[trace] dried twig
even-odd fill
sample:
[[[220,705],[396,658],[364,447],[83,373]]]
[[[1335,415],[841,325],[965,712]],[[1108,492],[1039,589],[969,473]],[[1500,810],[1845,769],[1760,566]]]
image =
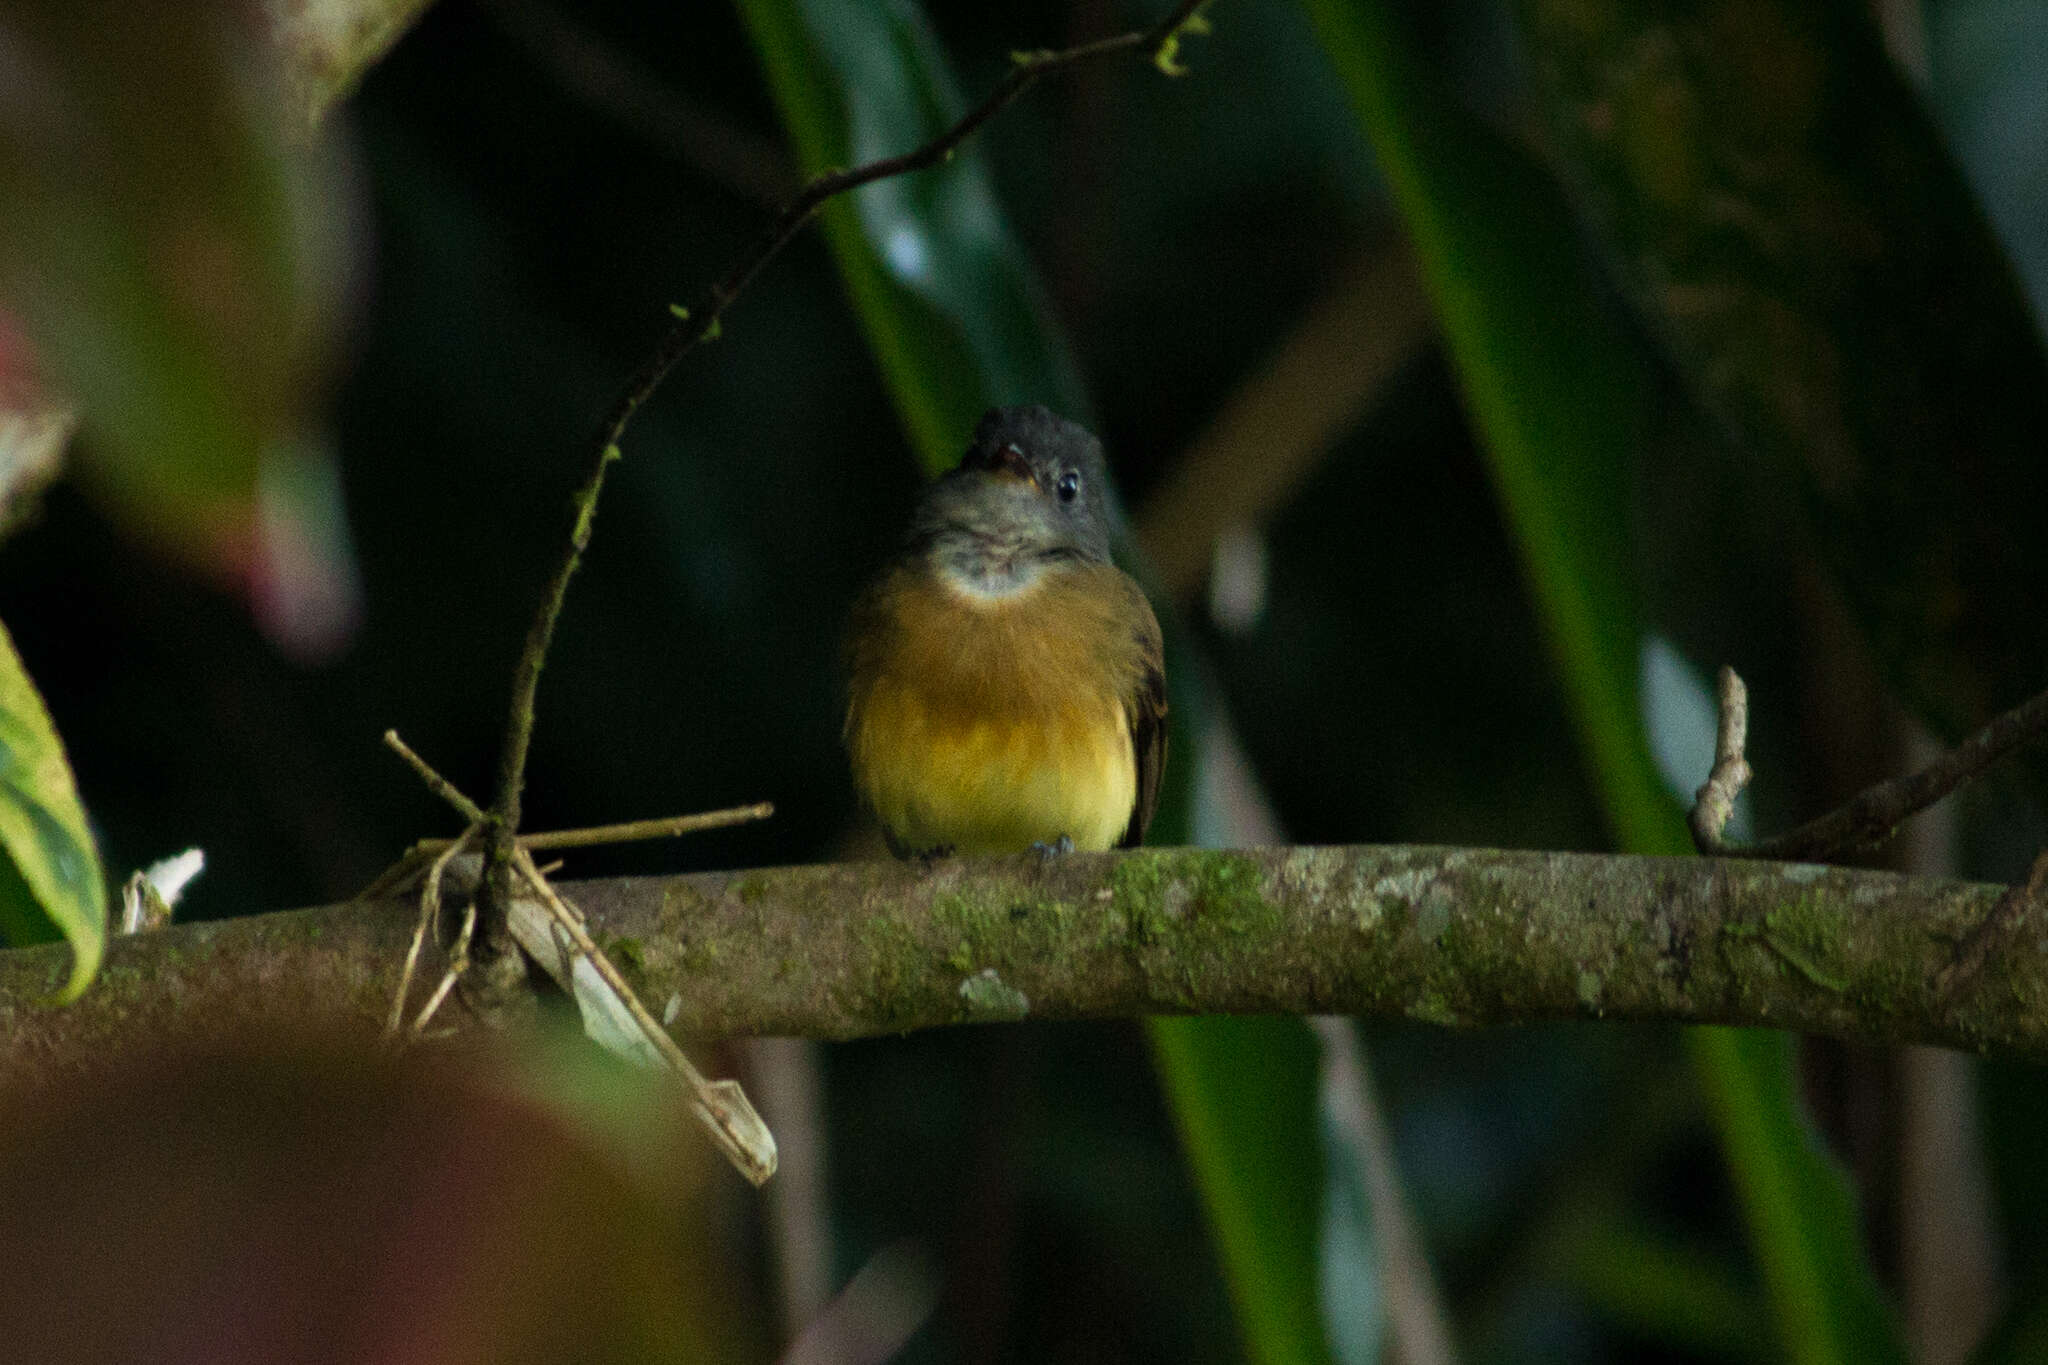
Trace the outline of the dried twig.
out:
[[[2048,848],[2044,848],[2035,858],[2026,877],[2006,890],[1982,920],[1959,945],[1955,959],[1937,975],[1937,992],[1940,999],[1952,1004],[1982,970],[1993,949],[2006,942],[2027,910],[2041,903],[2044,890],[2048,890]]]
[[[1746,760],[1747,706],[1746,687],[1732,667],[1722,666],[1717,677],[1719,712],[1715,761],[1708,780],[1698,789],[1689,822],[1696,847],[1704,854],[1723,853],[1728,847],[1720,838],[1732,815],[1734,802],[1753,775]]]
[[[735,1080],[709,1081],[699,1073],[589,935],[580,913],[557,893],[522,843],[513,845],[511,871],[544,908],[551,927],[573,947],[566,968],[563,954],[553,951],[552,935],[520,939],[529,954],[549,970],[589,1016],[584,983],[575,980],[575,962],[587,963],[602,984],[605,1006],[623,1012],[631,1023],[605,1045],[676,1073],[691,1095],[692,1111],[735,1167],[757,1186],[772,1176],[776,1163],[775,1140]],[[440,848],[428,867],[421,895],[421,912],[386,1028],[388,1036],[398,1033],[405,1001],[428,930],[438,920],[441,882],[447,865],[487,827],[491,818],[391,731],[384,739],[445,801],[474,817],[461,836]],[[420,1035],[470,964],[471,948],[481,920],[478,898],[472,897],[442,978],[412,1026],[413,1037]],[[697,817],[682,817],[595,830],[615,837],[621,829],[643,837],[676,832],[678,824],[700,828],[757,817],[767,812],[758,806]],[[377,883],[382,886],[423,856],[423,846],[418,846]]]
[[[672,837],[769,818],[775,813],[773,803],[761,802],[753,805],[647,820],[567,830],[539,832],[519,836],[516,843],[529,851],[578,848],[614,843]],[[360,899],[375,901],[409,886],[431,859],[446,851],[453,841],[445,838],[429,838],[416,841],[403,856],[358,894]],[[398,740],[394,744],[423,775],[434,771]],[[558,859],[540,869],[549,876],[562,865]]]
[[[488,955],[509,926],[509,899],[514,878],[534,889],[558,928],[622,1003],[645,1040],[690,1088],[697,1112],[733,1163],[758,1184],[774,1172],[774,1141],[735,1083],[705,1081],[587,935],[578,913],[557,895],[526,849],[561,845],[518,839],[523,784],[539,679],[571,580],[580,567],[609,467],[623,457],[620,442],[639,410],[683,357],[719,334],[724,312],[765,266],[835,197],[869,183],[936,165],[1048,74],[1097,57],[1141,48],[1166,75],[1182,74],[1177,59],[1182,34],[1206,30],[1198,14],[1208,0],[1180,0],[1163,20],[1150,27],[1061,50],[1013,54],[1011,69],[986,97],[941,134],[909,153],[818,176],[784,207],[767,233],[690,308],[674,308],[675,321],[600,424],[588,472],[573,498],[567,546],[545,590],[517,664],[491,808],[481,810],[390,731],[384,739],[431,788],[485,835],[484,866],[477,893],[481,922],[465,921],[464,947],[473,929]],[[682,831],[670,820],[651,833],[642,825],[605,830],[605,838],[648,837]],[[422,924],[402,980],[398,1017],[429,919],[424,891]],[[438,873],[470,836],[440,849],[428,876],[438,904]],[[415,1028],[421,1027],[446,994],[460,968],[450,968]],[[412,872],[403,862],[375,884],[382,891]],[[729,819],[698,817],[697,829],[763,815],[752,810]]]
[[[1904,820],[1939,801],[2022,746],[2048,733],[2048,690],[2000,715],[1919,772],[1872,786],[1835,810],[1769,840],[1732,845],[1721,838],[1735,797],[1752,775],[1744,756],[1747,721],[1746,691],[1734,670],[1724,667],[1720,674],[1720,709],[1716,764],[1708,781],[1700,790],[1690,820],[1698,851],[1714,856],[1803,861],[1823,860],[1842,851],[1874,845],[1889,837]]]
[[[447,865],[474,841],[481,828],[480,823],[472,822],[457,839],[447,842],[447,846],[429,863],[421,891],[418,921],[404,963],[385,1026],[386,1038],[397,1037],[401,1026],[405,1005],[427,936],[438,920],[441,906],[441,885]],[[387,741],[396,741],[395,733],[387,733]],[[466,917],[466,928],[472,922]],[[442,992],[437,992],[435,1003]]]
[[[462,923],[456,939],[450,951],[449,963],[440,981],[412,1025],[412,1035],[416,1038],[423,1034],[428,1024],[467,969],[470,961],[469,951],[478,919],[476,902],[474,896],[466,903]]]
[[[430,790],[453,807],[467,821],[473,824],[485,823],[487,814],[452,783],[430,765],[401,739],[395,730],[387,730],[383,738],[385,743],[418,774]]]
[[[761,802],[748,805],[692,814],[566,830],[518,835],[517,844],[530,852],[589,847],[598,845],[665,838],[771,818],[775,809],[772,803]],[[444,839],[426,839],[414,844],[413,851],[437,852],[451,841]]]

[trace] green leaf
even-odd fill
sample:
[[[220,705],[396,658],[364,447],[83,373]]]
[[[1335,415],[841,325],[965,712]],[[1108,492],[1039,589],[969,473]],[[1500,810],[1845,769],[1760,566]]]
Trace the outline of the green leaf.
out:
[[[1782,1347],[1791,1361],[1871,1365],[1908,1359],[1896,1325],[1877,1288],[1861,1243],[1856,1205],[1845,1173],[1806,1120],[1796,1093],[1792,1040],[1784,1033],[1700,1027],[1686,1035],[1715,1115],[1771,1299]]]
[[[1308,8],[1354,100],[1418,253],[1561,671],[1582,743],[1599,778],[1606,814],[1621,846],[1638,851],[1680,853],[1691,847],[1649,753],[1638,692],[1640,635],[1628,537],[1628,462],[1652,420],[1647,370],[1597,302],[1598,289],[1581,268],[1560,195],[1538,169],[1455,107],[1411,58],[1384,7],[1369,0],[1310,0]]]
[[[929,473],[941,471],[958,459],[979,416],[992,405],[1040,401],[1086,423],[1086,395],[1038,284],[1005,222],[987,167],[972,144],[935,168],[870,184],[825,206],[822,217],[828,240],[908,432]],[[833,0],[742,0],[740,5],[806,173],[813,175],[911,151],[948,127],[966,109],[921,8],[901,0],[852,5]]]
[[[100,964],[106,937],[106,895],[101,867],[63,748],[48,714],[4,627],[0,627],[0,849],[7,856],[0,870],[0,933],[14,946],[64,938],[72,947],[74,967],[59,999],[74,999],[89,983]]]
[[[132,530],[195,565],[239,582],[255,566],[259,467],[270,444],[295,432],[323,368],[338,305],[347,222],[327,165],[299,135],[275,89],[267,53],[235,19],[233,7],[26,0],[8,7],[3,25],[11,93],[0,113],[0,304],[18,325],[51,388],[80,409],[80,464],[90,487]]]
[[[930,473],[956,461],[982,411],[1000,402],[1041,401],[1086,421],[1086,395],[1022,252],[1014,241],[973,144],[936,168],[869,186],[827,206],[822,216],[831,247],[913,445]],[[1227,1020],[1162,1020],[1151,1026],[1155,1050],[1213,1223],[1248,1340],[1261,1362],[1315,1362],[1326,1358],[1316,1300],[1315,1249],[1323,1179],[1315,1136],[1315,1075],[1308,1035],[1298,1020],[1253,1027]],[[965,108],[919,8],[901,0],[851,6],[831,0],[741,0],[741,8],[806,171],[813,173],[910,151],[939,133]],[[1166,611],[1173,755],[1152,837],[1163,842],[1185,841],[1203,706],[1201,659]],[[1299,1115],[1298,1149],[1247,1117],[1230,1086],[1255,1077],[1266,1110]],[[1252,1228],[1268,1206],[1289,1211],[1283,1220]]]
[[[1672,1242],[1620,1210],[1607,1210],[1567,1233],[1556,1250],[1563,1275],[1612,1319],[1636,1334],[1702,1357],[1767,1364],[1777,1358],[1761,1297],[1749,1285],[1733,1282],[1720,1257]]]
[[[1556,184],[1457,105],[1409,49],[1407,36],[1381,0],[1308,0],[1308,7],[1349,90],[1415,243],[1567,688],[1584,746],[1619,844],[1636,852],[1685,853],[1690,846],[1678,808],[1659,782],[1643,718],[1638,666],[1643,640],[1624,499],[1630,459],[1651,421],[1646,367],[1619,323],[1597,304],[1603,292],[1581,262],[1572,215]],[[1790,1086],[1785,1038],[1704,1029],[1692,1035],[1691,1049],[1716,1116],[1786,1350],[1806,1365],[1903,1359],[1903,1350],[1862,1250],[1848,1186],[1808,1129]]]
[[[2041,453],[2048,415],[2048,362],[2023,292],[1942,139],[1885,52],[1869,7],[1791,0],[1518,0],[1517,7],[1558,152],[1600,244],[1701,401],[1735,433],[1755,486],[1805,514],[1806,527],[1909,706],[1954,740],[2048,682],[2048,635],[2039,625],[2048,590],[2048,466]]]
[[[1323,1217],[1323,1158],[1316,1095],[1317,1053],[1313,1037],[1299,1018],[1214,1018],[1149,1020],[1148,1032],[1186,1149],[1207,1203],[1249,1355],[1259,1365],[1316,1365],[1329,1360],[1318,1303],[1318,1249]]]

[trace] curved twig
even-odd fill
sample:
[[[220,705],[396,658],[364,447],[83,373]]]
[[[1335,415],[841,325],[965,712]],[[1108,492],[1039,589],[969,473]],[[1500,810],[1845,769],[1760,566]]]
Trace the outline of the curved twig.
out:
[[[1772,838],[1743,845],[1722,839],[1735,797],[1752,776],[1745,758],[1747,702],[1743,683],[1731,668],[1722,667],[1719,677],[1719,724],[1716,762],[1708,781],[1699,790],[1690,820],[1695,845],[1703,855],[1790,861],[1821,861],[1844,851],[1880,844],[1906,819],[1931,806],[2018,749],[2048,733],[2048,690],[2000,715],[1920,771],[1872,786],[1828,813]]]

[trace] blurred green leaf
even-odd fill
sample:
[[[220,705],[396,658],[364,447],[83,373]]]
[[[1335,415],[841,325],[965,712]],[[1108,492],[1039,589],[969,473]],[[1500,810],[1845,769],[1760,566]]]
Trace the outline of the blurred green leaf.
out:
[[[1407,55],[1384,7],[1369,0],[1309,0],[1308,9],[1351,93],[1422,262],[1541,613],[1567,683],[1580,738],[1600,778],[1608,818],[1621,846],[1640,851],[1682,853],[1690,848],[1649,754],[1638,691],[1640,634],[1628,542],[1628,464],[1650,425],[1648,372],[1603,311],[1579,263],[1556,188],[1533,166],[1454,107]]]
[[[2038,627],[2048,592],[2048,463],[2041,458],[2048,417],[2048,363],[2018,283],[1940,137],[1887,57],[1869,7],[1793,0],[1518,0],[1517,8],[1558,150],[1603,247],[1702,401],[1739,436],[1769,490],[1787,490],[1908,704],[1952,740],[2048,683],[2048,634]]]
[[[1317,1050],[1312,1036],[1299,1018],[1213,1018],[1149,1020],[1149,1033],[1186,1150],[1205,1195],[1250,1358],[1260,1365],[1312,1365],[1332,1359],[1324,1337],[1318,1293],[1324,1181],[1317,1093]]]
[[[1687,1034],[1711,1104],[1771,1296],[1782,1346],[1791,1361],[1871,1365],[1908,1359],[1896,1325],[1878,1289],[1861,1242],[1856,1204],[1845,1171],[1825,1148],[1803,1113],[1796,1090],[1792,1041],[1788,1034],[1702,1027]]]
[[[241,583],[256,555],[256,484],[267,446],[298,428],[308,393],[322,375],[340,287],[345,213],[321,158],[291,131],[266,58],[232,5],[22,0],[0,16],[8,95],[0,110],[0,296],[51,384],[83,413],[80,449],[89,482],[132,529],[189,562]]]
[[[1086,424],[1090,414],[1085,392],[1024,255],[1010,233],[983,159],[971,145],[937,168],[868,185],[827,205],[822,215],[827,237],[915,447],[929,474],[951,467],[986,408],[1017,402],[1043,402]],[[741,0],[740,6],[807,175],[909,152],[932,139],[966,110],[922,9],[904,0],[850,5],[831,0]]]
[[[0,875],[0,933],[13,946],[62,938],[72,945],[73,970],[60,998],[73,999],[90,982],[101,960],[106,936],[106,896],[102,870],[64,751],[47,711],[4,628],[0,626],[0,847],[7,857]]]
[[[1638,688],[1642,641],[1624,499],[1631,457],[1644,438],[1651,417],[1647,369],[1615,318],[1598,306],[1601,291],[1580,260],[1571,215],[1555,184],[1457,105],[1413,55],[1398,23],[1379,0],[1309,0],[1309,8],[1351,93],[1417,247],[1478,425],[1484,434],[1501,502],[1517,536],[1618,841],[1631,851],[1676,854],[1690,851],[1680,811],[1657,778]],[[1788,1039],[1697,1029],[1690,1044],[1714,1109],[1776,1312],[1783,1346],[1800,1362],[1864,1362],[1903,1357],[1862,1250],[1852,1200],[1842,1174],[1819,1148],[1797,1106],[1789,1075]]]
[[[1560,1251],[1563,1275],[1613,1320],[1650,1339],[1704,1356],[1766,1365],[1777,1357],[1762,1299],[1751,1286],[1734,1281],[1720,1261],[1691,1246],[1676,1244],[1620,1209],[1603,1210],[1567,1234]]]
[[[1039,400],[1086,421],[1087,399],[1023,254],[1010,233],[978,153],[970,145],[941,167],[871,185],[826,207],[823,225],[907,429],[928,473],[956,461],[980,413],[993,404]],[[1326,1358],[1316,1300],[1316,1245],[1323,1179],[1315,1134],[1314,1052],[1299,1020],[1256,1026],[1224,1020],[1157,1020],[1150,1027],[1156,1055],[1214,1225],[1247,1337],[1261,1362],[1315,1362]],[[900,0],[851,7],[826,0],[742,0],[741,8],[808,173],[903,153],[931,139],[963,111],[962,102],[920,9]],[[1203,668],[1170,615],[1166,622],[1173,727],[1172,755],[1152,838],[1175,843],[1187,837]],[[1259,1110],[1299,1114],[1293,1138],[1278,1141],[1241,1094],[1247,1076],[1258,1078]]]

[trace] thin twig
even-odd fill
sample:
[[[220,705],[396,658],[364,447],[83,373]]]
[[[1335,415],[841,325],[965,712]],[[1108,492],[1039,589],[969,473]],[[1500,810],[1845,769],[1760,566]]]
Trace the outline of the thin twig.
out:
[[[670,837],[773,817],[773,803],[764,802],[746,806],[680,816],[569,830],[541,832],[518,837],[517,844],[529,850],[545,850]],[[414,842],[405,853],[358,894],[357,899],[377,900],[396,895],[416,879],[430,859],[447,850],[453,841],[445,838],[427,838]],[[558,860],[540,869],[549,875],[562,865]],[[420,763],[418,755],[408,752],[411,762]]]
[[[2041,903],[2044,890],[2048,890],[2048,847],[2037,853],[2026,878],[2008,888],[1982,920],[1959,945],[1955,959],[1937,975],[1937,998],[1951,1005],[1981,972],[1993,949],[2006,942],[2027,910]]]
[[[454,808],[467,821],[473,824],[487,823],[488,814],[430,765],[401,739],[395,730],[385,731],[384,742],[408,764],[434,793]]]
[[[1751,779],[1752,771],[1746,760],[1747,705],[1746,686],[1732,667],[1723,665],[1717,677],[1718,721],[1715,761],[1708,780],[1698,790],[1689,821],[1696,847],[1703,853],[1722,853],[1727,847],[1720,838],[1732,816],[1735,800]]]
[[[470,844],[481,828],[481,824],[473,822],[457,839],[450,841],[429,866],[421,891],[419,916],[386,1023],[386,1037],[396,1037],[401,1026],[405,1004],[426,938],[439,917],[442,879],[447,864]],[[388,742],[396,740],[395,732],[387,735]]]
[[[2048,734],[2048,691],[2041,692],[1989,722],[1953,749],[1917,772],[1870,787],[1840,807],[1775,838],[1748,844],[1731,844],[1720,838],[1729,812],[1720,799],[1724,787],[1728,804],[1750,777],[1743,755],[1747,723],[1746,700],[1739,677],[1723,668],[1715,773],[1701,789],[1690,819],[1698,851],[1715,856],[1779,860],[1812,861],[1882,842],[1907,818],[1933,805],[2019,748]]]
[[[473,896],[466,905],[462,924],[456,940],[451,950],[449,963],[437,987],[423,1007],[412,1025],[412,1034],[416,1039],[423,1034],[427,1026],[469,965],[469,951],[478,919],[477,905]]]
[[[686,815],[567,830],[540,832],[517,836],[517,845],[531,852],[574,848],[672,837],[770,818],[774,813],[773,803],[763,802],[749,805]],[[418,851],[438,851],[452,842],[445,839],[424,839],[412,846]]]
[[[609,467],[622,457],[620,442],[637,413],[683,356],[719,334],[725,310],[831,198],[872,182],[933,166],[946,159],[979,128],[1049,74],[1082,61],[1126,50],[1143,49],[1164,72],[1178,73],[1174,60],[1181,32],[1200,28],[1198,12],[1208,0],[1182,0],[1154,26],[1060,51],[1019,54],[1008,73],[982,101],[937,137],[909,153],[817,176],[783,209],[765,235],[689,309],[676,309],[676,319],[643,367],[633,376],[599,428],[589,472],[572,500],[573,515],[566,550],[547,586],[515,668],[507,726],[496,777],[484,889],[490,895],[498,870],[509,863],[519,822],[522,787],[533,725],[538,683],[570,582],[580,565]]]

